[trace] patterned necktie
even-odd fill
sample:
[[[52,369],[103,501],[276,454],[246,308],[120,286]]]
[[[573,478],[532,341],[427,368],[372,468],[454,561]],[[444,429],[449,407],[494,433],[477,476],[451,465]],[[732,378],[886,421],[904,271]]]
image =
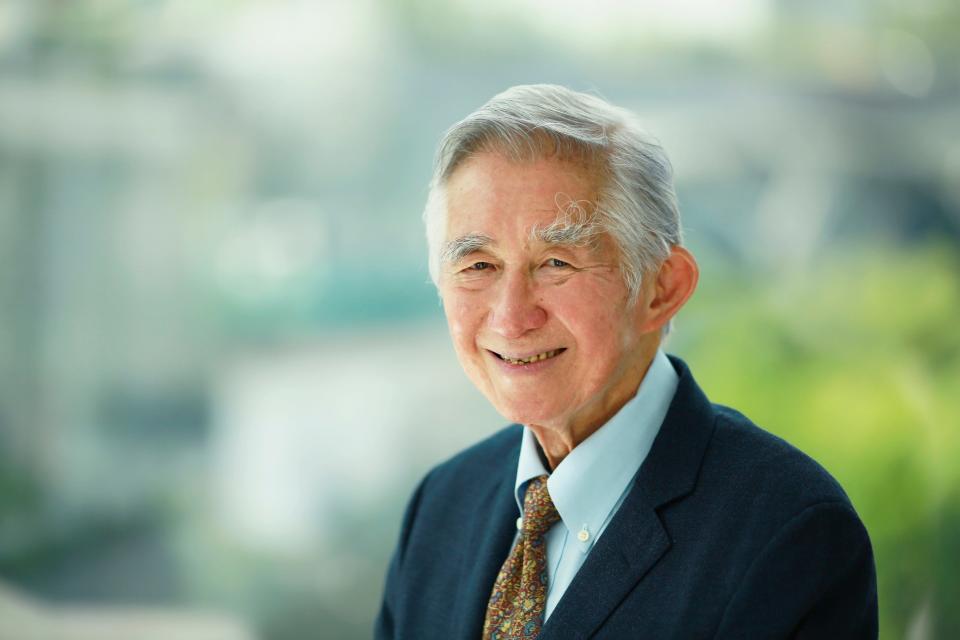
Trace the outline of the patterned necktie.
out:
[[[548,576],[544,535],[560,518],[547,490],[547,475],[542,475],[531,481],[525,493],[521,535],[498,575],[488,604],[483,633],[484,640],[506,640],[536,638],[542,626]]]

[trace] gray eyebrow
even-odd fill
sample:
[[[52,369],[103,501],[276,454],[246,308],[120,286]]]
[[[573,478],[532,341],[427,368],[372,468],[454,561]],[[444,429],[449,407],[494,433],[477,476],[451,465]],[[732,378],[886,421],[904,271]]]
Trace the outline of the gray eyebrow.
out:
[[[588,208],[596,210],[594,203],[587,201],[575,201],[562,193],[558,193],[555,198],[559,212],[555,220],[547,226],[542,227],[535,225],[531,230],[530,237],[532,241],[538,241],[546,244],[570,246],[584,246],[593,245],[602,228],[597,221],[595,212],[588,211]]]
[[[482,249],[493,243],[493,239],[482,234],[466,234],[446,243],[441,253],[441,261],[448,264],[455,263],[461,260],[470,254],[474,252]]]

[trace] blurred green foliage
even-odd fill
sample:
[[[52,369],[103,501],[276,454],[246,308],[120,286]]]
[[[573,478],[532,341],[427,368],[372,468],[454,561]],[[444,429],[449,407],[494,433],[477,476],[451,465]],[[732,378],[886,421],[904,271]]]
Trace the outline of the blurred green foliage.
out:
[[[875,246],[835,251],[798,275],[771,273],[756,278],[757,268],[714,272],[682,315],[680,342],[702,385],[714,401],[737,407],[767,429],[789,440],[823,464],[844,486],[871,534],[877,562],[882,638],[900,638],[928,612],[931,638],[960,638],[960,578],[956,570],[960,547],[960,350],[960,254],[949,246],[902,248]]]

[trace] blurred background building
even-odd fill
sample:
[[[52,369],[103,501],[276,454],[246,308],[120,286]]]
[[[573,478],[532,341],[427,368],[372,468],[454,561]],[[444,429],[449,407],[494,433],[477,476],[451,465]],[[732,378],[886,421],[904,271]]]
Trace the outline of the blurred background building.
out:
[[[459,371],[427,273],[420,220],[434,145],[445,128],[504,88],[517,83],[553,82],[596,93],[636,111],[673,157],[688,243],[703,263],[701,289],[679,319],[669,350],[687,359],[712,400],[732,404],[812,454],[843,482],[872,534],[879,566],[882,638],[960,638],[960,115],[960,5],[950,0],[727,0],[544,2],[537,0],[86,0],[0,0],[0,639],[153,638],[278,640],[368,637],[402,509],[415,482],[431,465],[504,423]]]

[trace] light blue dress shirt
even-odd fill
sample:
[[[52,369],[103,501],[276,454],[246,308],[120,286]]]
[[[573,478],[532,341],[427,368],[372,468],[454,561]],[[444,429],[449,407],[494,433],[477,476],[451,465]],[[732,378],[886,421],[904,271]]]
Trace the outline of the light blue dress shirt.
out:
[[[549,580],[544,619],[550,615],[597,541],[625,498],[639,468],[648,453],[664,419],[677,387],[679,378],[666,356],[658,350],[636,394],[604,425],[572,450],[551,474],[545,467],[538,452],[535,436],[529,428],[524,428],[515,485],[515,494],[520,515],[528,480],[548,473],[548,490],[561,518],[546,534],[546,548]]]

